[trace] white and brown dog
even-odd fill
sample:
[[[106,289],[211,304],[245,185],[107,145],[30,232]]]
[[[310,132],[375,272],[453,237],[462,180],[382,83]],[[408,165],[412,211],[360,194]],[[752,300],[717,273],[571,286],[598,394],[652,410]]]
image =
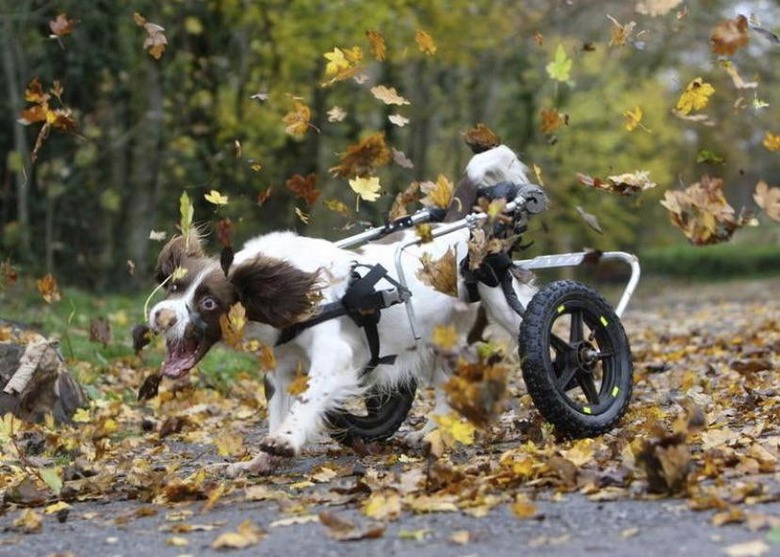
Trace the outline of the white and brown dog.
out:
[[[243,303],[249,321],[244,335],[274,346],[282,330],[315,314],[319,305],[341,299],[346,291],[355,262],[371,266],[378,263],[393,273],[396,245],[385,243],[369,244],[355,251],[341,250],[330,241],[299,236],[291,232],[275,232],[252,239],[236,254],[227,276],[216,259],[205,256],[198,234],[171,239],[158,256],[158,280],[166,284],[169,296],[151,309],[148,317],[151,328],[166,335],[167,353],[161,373],[176,379],[188,373],[222,336],[220,319],[236,301]],[[275,349],[278,367],[268,375],[273,393],[269,401],[269,433],[260,444],[262,452],[251,461],[230,466],[229,474],[270,472],[277,457],[292,457],[326,429],[325,415],[367,388],[360,376],[371,356],[365,334],[351,318],[344,316],[316,324]],[[423,251],[437,258],[453,245],[459,258],[465,255],[468,231],[462,230],[423,245],[405,250],[402,259],[421,340],[415,341],[403,303],[382,310],[378,331],[382,353],[398,355],[393,365],[379,365],[371,374],[372,385],[387,388],[412,380],[439,386],[448,379],[448,371],[439,363],[429,342],[436,325],[453,324],[465,336],[474,320],[476,306],[438,292],[415,277]],[[507,307],[502,290],[478,285],[489,319],[515,336],[521,318]],[[287,391],[300,362],[308,372],[307,390],[294,400]],[[515,291],[523,305],[533,296],[533,288],[515,281]],[[436,413],[447,413],[446,397],[438,388]],[[435,427],[430,419],[418,437]],[[392,286],[382,278],[377,288]]]

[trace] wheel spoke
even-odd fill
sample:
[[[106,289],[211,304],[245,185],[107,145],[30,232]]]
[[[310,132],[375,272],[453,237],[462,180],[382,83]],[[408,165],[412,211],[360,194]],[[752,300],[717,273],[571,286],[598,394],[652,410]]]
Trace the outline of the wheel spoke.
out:
[[[570,315],[571,319],[570,332],[570,337],[569,341],[571,345],[577,343],[584,339],[583,324],[583,312],[580,310],[573,310]]]
[[[570,365],[565,367],[561,375],[558,377],[556,382],[558,387],[561,391],[566,391],[569,384],[574,377],[578,369],[578,367],[574,365]]]
[[[584,393],[586,398],[590,404],[595,405],[599,403],[600,401],[599,395],[596,389],[595,383],[592,375],[583,373],[577,375],[577,382]]]
[[[555,334],[551,334],[550,343],[555,351],[561,354],[571,350],[570,345],[565,341]]]

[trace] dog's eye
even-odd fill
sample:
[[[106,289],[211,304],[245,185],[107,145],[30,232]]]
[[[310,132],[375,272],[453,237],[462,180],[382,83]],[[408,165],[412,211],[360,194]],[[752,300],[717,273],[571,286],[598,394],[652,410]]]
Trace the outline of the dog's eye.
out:
[[[170,293],[174,293],[178,291],[179,287],[177,283],[172,283],[168,286],[168,290]]]
[[[211,297],[205,297],[200,301],[199,305],[201,310],[206,311],[214,311],[218,306],[218,302],[215,298]]]

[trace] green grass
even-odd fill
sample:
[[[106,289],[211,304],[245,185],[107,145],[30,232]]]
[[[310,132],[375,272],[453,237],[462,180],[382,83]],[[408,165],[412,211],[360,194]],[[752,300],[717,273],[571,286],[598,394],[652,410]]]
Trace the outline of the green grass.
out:
[[[76,289],[67,288],[62,291],[61,300],[47,305],[32,282],[20,282],[0,293],[0,319],[13,321],[34,329],[48,337],[59,339],[62,354],[85,387],[91,398],[98,398],[102,395],[97,389],[97,376],[120,364],[136,368],[157,368],[164,357],[164,346],[160,338],[143,350],[140,359],[135,356],[131,332],[135,324],[144,322],[144,303],[148,294],[99,296]],[[252,356],[218,345],[214,347],[199,365],[200,381],[211,387],[227,392],[239,372],[255,372],[259,366]],[[105,345],[90,340],[90,322],[97,317],[105,317],[109,322],[111,330],[111,340]]]
[[[659,275],[704,280],[717,280],[735,278],[767,277],[780,274],[780,245],[760,245],[741,243],[727,243],[719,245],[699,247],[688,245],[681,245],[643,250],[639,255],[643,273],[650,275]]]

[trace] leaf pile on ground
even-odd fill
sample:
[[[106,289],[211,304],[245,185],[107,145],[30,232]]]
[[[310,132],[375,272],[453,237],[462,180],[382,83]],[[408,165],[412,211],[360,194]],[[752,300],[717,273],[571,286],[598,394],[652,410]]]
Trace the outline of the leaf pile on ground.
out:
[[[25,424],[7,415],[0,422],[0,487],[3,512],[14,513],[13,530],[30,533],[42,529],[41,512],[55,514],[61,521],[82,501],[140,500],[143,513],[201,511],[240,500],[265,501],[278,506],[280,521],[320,521],[327,536],[337,539],[371,539],[383,536],[384,525],[412,513],[463,512],[475,517],[488,517],[495,506],[509,505],[519,520],[538,518],[536,501],[547,500],[565,503],[568,494],[578,492],[595,501],[667,497],[682,498],[692,511],[711,510],[713,524],[744,523],[751,529],[778,528],[779,518],[761,512],[759,504],[780,499],[776,481],[780,440],[780,394],[776,380],[780,347],[780,301],[767,297],[704,304],[668,295],[655,300],[652,311],[629,310],[625,323],[634,353],[635,393],[628,413],[616,430],[594,439],[561,439],[539,416],[523,387],[516,361],[509,360],[506,410],[486,425],[477,428],[456,415],[439,417],[446,440],[436,451],[408,448],[400,440],[349,448],[324,441],[299,458],[314,464],[279,470],[274,476],[228,480],[211,464],[251,457],[266,426],[261,373],[251,370],[238,374],[228,390],[211,388],[203,375],[195,374],[191,382],[163,382],[156,397],[139,403],[134,396],[144,377],[156,371],[135,356],[100,367],[82,361],[70,364],[101,395],[77,413],[71,427]],[[252,524],[215,540],[215,547],[241,547],[260,542],[264,533]],[[424,421],[424,411],[431,406],[430,393],[422,391],[401,435]],[[366,520],[357,524],[338,515],[341,508],[359,508]],[[187,536],[185,519],[174,535]]]

